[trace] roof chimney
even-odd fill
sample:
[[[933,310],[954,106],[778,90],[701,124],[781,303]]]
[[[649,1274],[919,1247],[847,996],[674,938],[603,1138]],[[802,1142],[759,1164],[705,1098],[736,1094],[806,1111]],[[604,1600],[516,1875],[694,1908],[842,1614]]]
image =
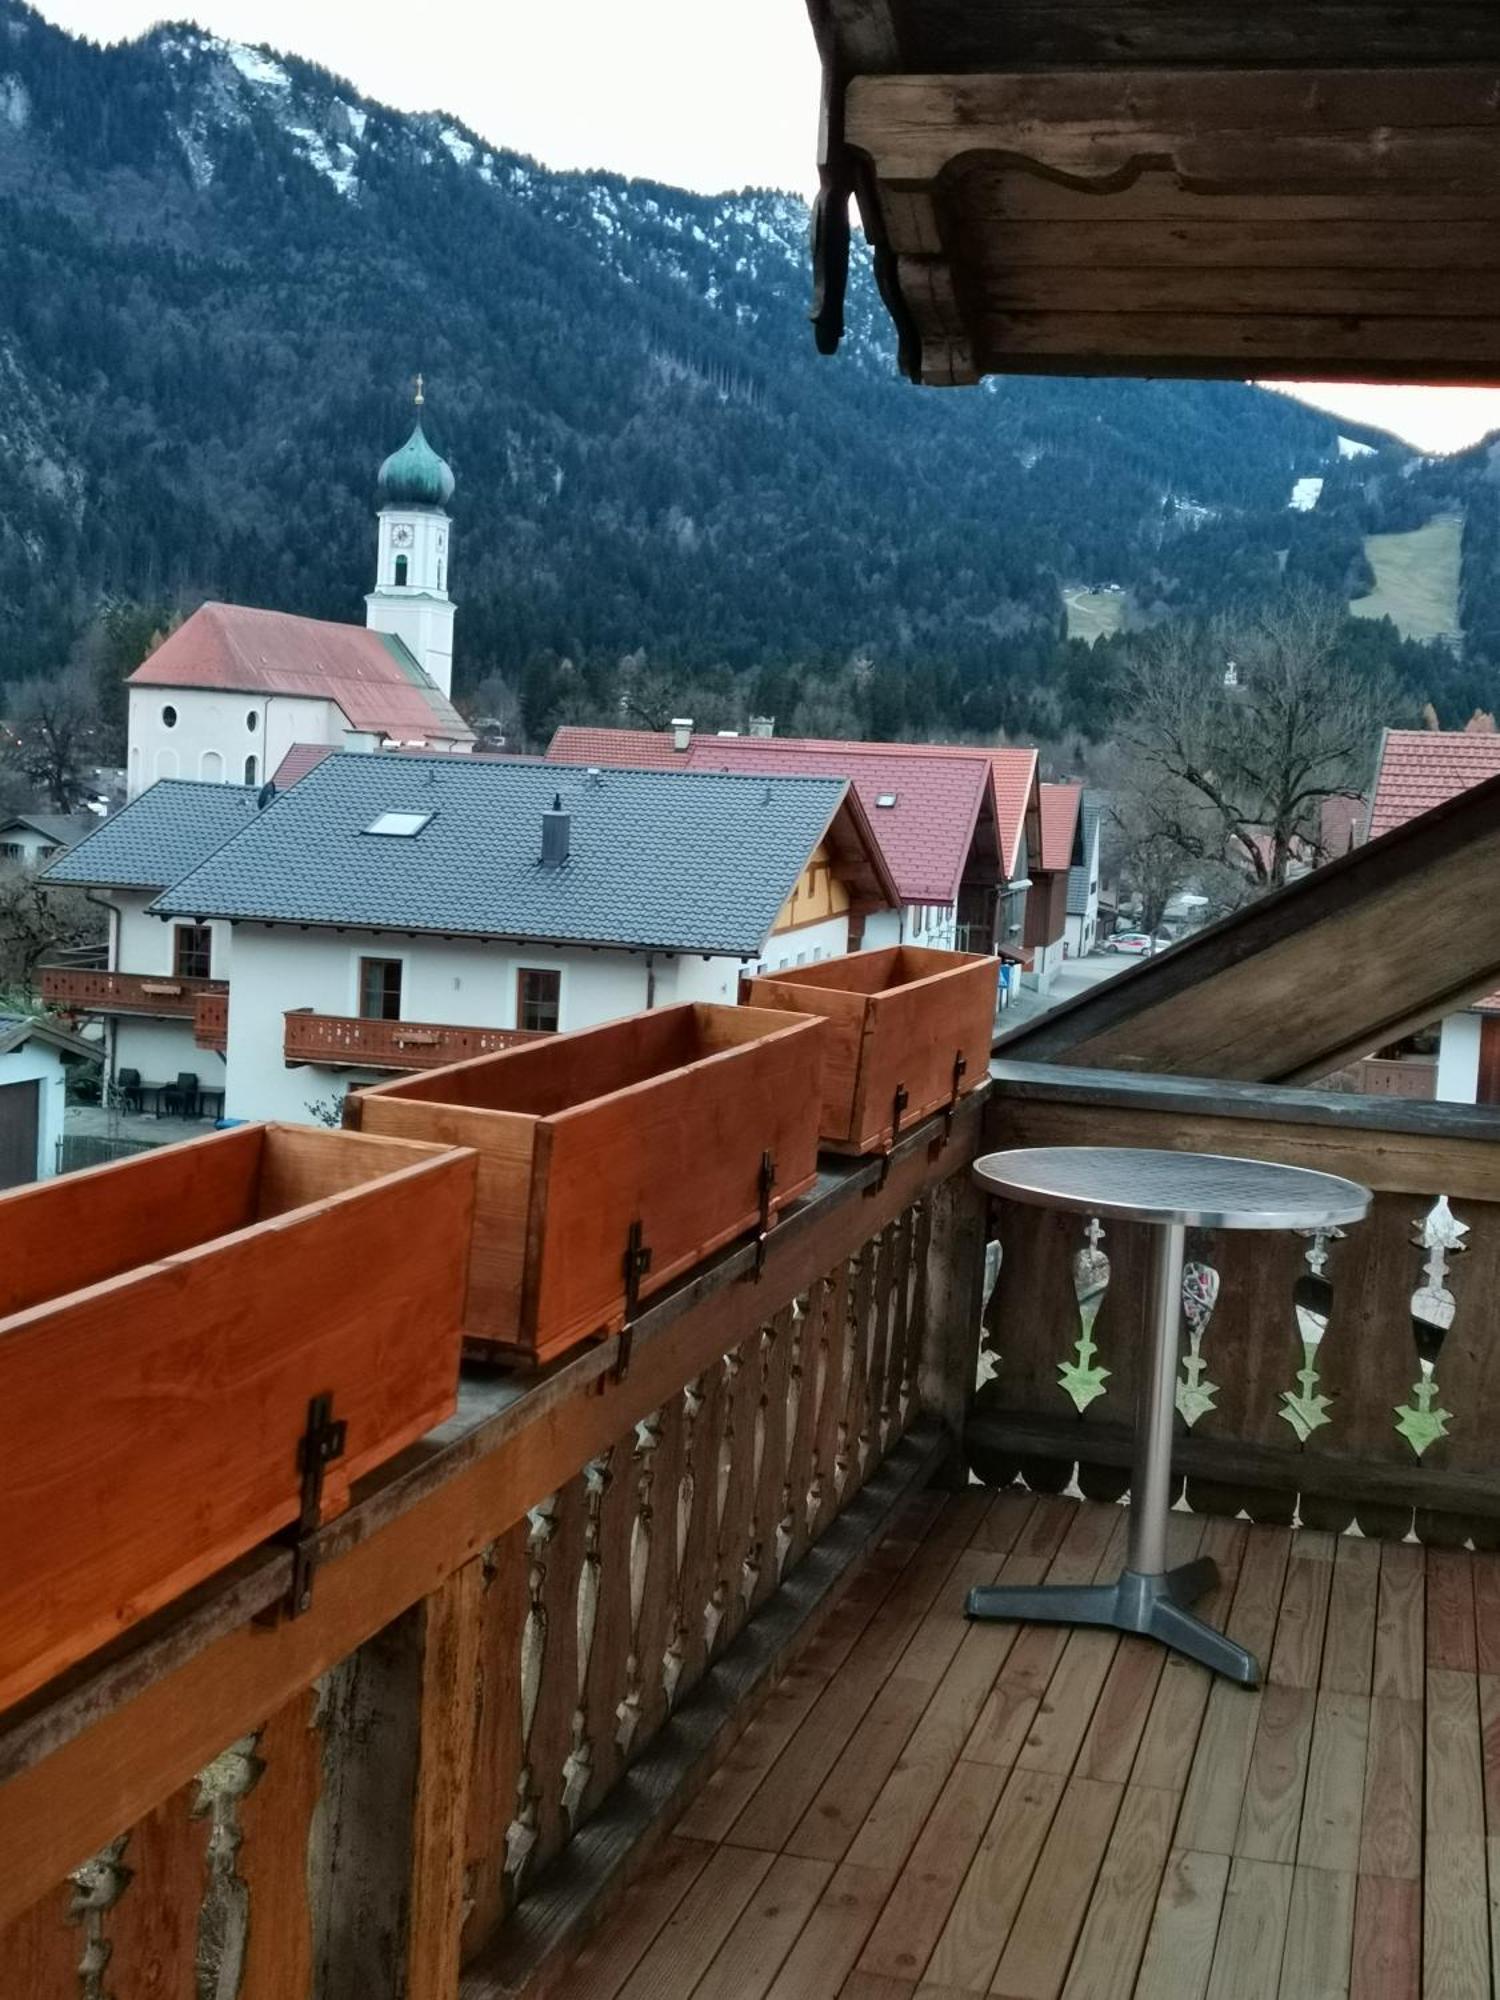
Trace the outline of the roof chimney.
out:
[[[670,724],[674,751],[684,753],[690,749],[693,727],[692,718],[673,718]]]
[[[542,817],[542,837],[541,866],[555,870],[568,860],[570,852],[571,815],[563,809],[559,792],[550,810],[544,810]]]
[[[751,715],[749,719],[749,735],[753,738],[774,738],[775,719],[773,716]]]

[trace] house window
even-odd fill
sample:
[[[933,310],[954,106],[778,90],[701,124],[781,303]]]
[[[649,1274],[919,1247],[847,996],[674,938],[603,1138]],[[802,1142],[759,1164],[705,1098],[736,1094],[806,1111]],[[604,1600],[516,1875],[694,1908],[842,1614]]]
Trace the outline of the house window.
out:
[[[360,958],[359,1014],[362,1018],[396,1020],[401,1018],[402,962],[398,960],[375,958]]]
[[[169,729],[175,727],[178,719],[178,714],[175,707],[169,704],[164,706],[161,712],[161,718],[163,726]]]
[[[257,713],[252,710],[247,712],[246,717],[246,726],[248,731],[253,733],[257,726]]]
[[[408,580],[408,557],[403,554],[395,557],[395,567],[394,582],[397,587],[406,587]]]
[[[561,972],[556,970],[522,969],[518,975],[517,1025],[521,1030],[555,1032],[559,1028]]]
[[[174,928],[174,970],[177,977],[187,979],[206,979],[211,977],[212,949],[212,931],[208,925],[179,925]]]
[[[244,782],[248,787],[257,784],[258,762],[256,755],[252,754],[246,757],[244,765]]]

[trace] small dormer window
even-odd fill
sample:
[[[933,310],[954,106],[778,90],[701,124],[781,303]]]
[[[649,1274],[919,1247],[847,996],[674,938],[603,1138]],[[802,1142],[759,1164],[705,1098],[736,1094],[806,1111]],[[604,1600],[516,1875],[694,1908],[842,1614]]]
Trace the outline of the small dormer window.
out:
[[[396,587],[402,588],[407,586],[409,565],[408,558],[404,553],[396,556],[394,566],[394,582]]]
[[[434,816],[432,812],[415,812],[387,811],[381,813],[364,829],[366,833],[379,836],[408,838],[416,836],[427,826]]]

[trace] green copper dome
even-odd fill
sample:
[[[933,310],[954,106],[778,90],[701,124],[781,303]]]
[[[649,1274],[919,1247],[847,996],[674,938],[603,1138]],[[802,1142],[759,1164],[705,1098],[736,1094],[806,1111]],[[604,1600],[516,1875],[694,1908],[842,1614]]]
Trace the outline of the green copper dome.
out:
[[[410,506],[447,507],[455,490],[454,476],[450,467],[428,443],[419,416],[408,441],[382,463],[377,480],[377,492],[381,506]]]

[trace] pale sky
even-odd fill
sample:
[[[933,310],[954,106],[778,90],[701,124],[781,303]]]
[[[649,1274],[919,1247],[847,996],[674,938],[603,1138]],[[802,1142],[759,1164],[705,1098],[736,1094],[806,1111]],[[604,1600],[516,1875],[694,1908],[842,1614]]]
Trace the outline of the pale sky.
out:
[[[749,10],[717,0],[359,0],[164,0],[34,0],[47,19],[99,41],[125,40],[185,11],[212,33],[301,55],[351,80],[363,94],[403,110],[445,110],[497,145],[512,147],[559,168],[602,167],[708,192],[759,184],[810,194],[814,184],[818,72],[803,0],[760,0]],[[1395,431],[1425,451],[1455,451],[1500,425],[1500,391],[1299,384],[1297,393],[1329,410]]]

